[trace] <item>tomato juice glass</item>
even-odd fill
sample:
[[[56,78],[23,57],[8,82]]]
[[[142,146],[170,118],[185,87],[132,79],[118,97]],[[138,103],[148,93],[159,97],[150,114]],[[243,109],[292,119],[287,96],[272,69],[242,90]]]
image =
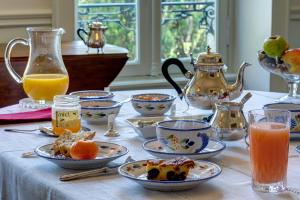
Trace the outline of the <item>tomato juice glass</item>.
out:
[[[252,175],[252,186],[254,190],[262,192],[280,192],[286,190],[287,180],[287,175],[288,157],[289,145],[290,123],[291,115],[289,111],[285,110],[265,109],[253,110],[248,112],[249,122],[249,127],[250,159]]]

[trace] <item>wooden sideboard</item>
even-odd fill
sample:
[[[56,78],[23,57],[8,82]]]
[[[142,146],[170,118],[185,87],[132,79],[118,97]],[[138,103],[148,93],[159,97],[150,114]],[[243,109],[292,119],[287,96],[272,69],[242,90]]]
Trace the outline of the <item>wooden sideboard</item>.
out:
[[[104,48],[104,54],[100,53],[98,55],[96,49],[91,49],[87,53],[87,48],[82,41],[74,41],[72,42],[66,42],[62,43],[62,53],[64,62],[68,72],[69,73],[70,83],[68,92],[90,89],[102,89],[110,84],[120,72],[128,59],[128,52],[126,49],[112,45],[107,44]],[[9,74],[5,66],[4,57],[4,51],[6,44],[0,44],[0,107],[18,103],[19,99],[26,97],[21,84],[17,84]],[[13,67],[18,74],[22,75],[27,63],[29,50],[28,47],[22,45],[18,45],[13,49],[11,58]]]

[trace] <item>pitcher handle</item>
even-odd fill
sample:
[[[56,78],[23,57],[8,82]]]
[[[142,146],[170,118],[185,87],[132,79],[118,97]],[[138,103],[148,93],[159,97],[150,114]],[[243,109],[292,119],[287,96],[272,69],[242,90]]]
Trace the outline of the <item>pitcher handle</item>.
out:
[[[13,47],[17,44],[22,44],[28,46],[29,44],[28,40],[27,40],[23,38],[16,38],[12,40],[6,45],[4,56],[6,67],[9,73],[18,84],[22,83],[22,79],[18,73],[16,72],[12,66],[11,61],[11,52]]]
[[[85,43],[87,42],[85,41],[83,36],[81,34],[82,31],[85,35],[89,35],[88,34],[84,29],[80,28],[77,30],[77,34],[80,39]]]
[[[166,60],[165,61],[162,66],[162,73],[166,80],[174,87],[178,94],[181,100],[184,96],[182,90],[178,85],[171,77],[169,74],[168,69],[169,66],[173,64],[177,66],[186,77],[190,79],[193,76],[191,72],[186,69],[183,64],[179,59],[174,58],[170,58]]]

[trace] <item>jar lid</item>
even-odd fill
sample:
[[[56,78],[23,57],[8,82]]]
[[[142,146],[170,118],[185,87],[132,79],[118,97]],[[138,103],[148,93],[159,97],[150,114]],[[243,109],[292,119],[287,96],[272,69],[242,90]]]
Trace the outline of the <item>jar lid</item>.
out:
[[[54,97],[54,104],[79,104],[80,99],[79,96],[75,95],[57,95],[55,96]]]
[[[104,29],[107,27],[103,26],[104,25],[100,22],[96,21],[97,22],[93,22],[89,24],[89,28],[92,29]]]
[[[200,67],[203,66],[222,66],[224,65],[223,60],[221,54],[213,52],[211,52],[211,49],[208,45],[207,48],[207,52],[204,52],[200,53],[197,59],[197,61],[195,65]]]

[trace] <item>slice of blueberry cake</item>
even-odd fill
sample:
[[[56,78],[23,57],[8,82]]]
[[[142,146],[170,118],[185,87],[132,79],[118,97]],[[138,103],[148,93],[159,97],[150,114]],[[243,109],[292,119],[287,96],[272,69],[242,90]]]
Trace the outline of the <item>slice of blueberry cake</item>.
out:
[[[191,168],[194,168],[195,164],[193,160],[187,158],[179,157],[181,158],[177,158],[169,160],[151,160],[147,161],[147,167],[146,165],[147,174],[147,178],[150,180],[171,181],[176,181],[185,180]]]

